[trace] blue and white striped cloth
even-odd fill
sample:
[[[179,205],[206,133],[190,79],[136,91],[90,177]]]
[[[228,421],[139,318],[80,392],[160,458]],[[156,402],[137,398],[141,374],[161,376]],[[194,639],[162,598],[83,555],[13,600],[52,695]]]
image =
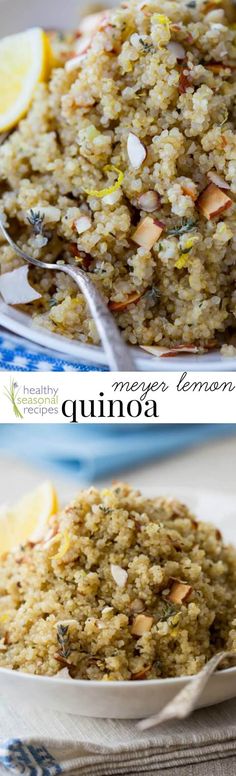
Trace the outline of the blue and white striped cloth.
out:
[[[6,371],[39,372],[48,371],[65,372],[70,371],[83,372],[94,371],[99,372],[108,371],[105,366],[87,364],[78,362],[78,360],[61,355],[56,352],[41,347],[7,332],[0,330],[0,371]]]

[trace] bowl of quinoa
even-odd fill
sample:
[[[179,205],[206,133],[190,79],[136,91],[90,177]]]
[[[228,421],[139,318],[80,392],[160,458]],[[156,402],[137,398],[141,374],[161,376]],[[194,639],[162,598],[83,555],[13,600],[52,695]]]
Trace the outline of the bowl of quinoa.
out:
[[[76,262],[88,272],[101,291],[127,342],[134,346],[175,353],[203,353],[221,349],[226,356],[234,355],[235,308],[235,86],[236,36],[233,7],[230,3],[153,1],[142,2],[133,1],[85,18],[76,32],[59,36],[51,32],[49,36],[58,60],[47,81],[38,85],[26,117],[2,141],[0,148],[0,210],[16,242],[33,256],[53,262]],[[67,276],[34,269],[29,270],[29,282],[40,296],[31,304],[16,306],[16,310],[30,315],[35,326],[90,347],[100,343],[84,299]],[[0,255],[2,277],[20,266],[20,258],[1,240]]]
[[[52,706],[96,716],[141,716],[162,706],[192,676],[196,674],[215,653],[222,650],[236,651],[236,622],[235,609],[236,551],[234,547],[224,543],[220,529],[211,524],[199,521],[180,500],[161,497],[148,497],[122,483],[117,483],[100,491],[94,488],[81,491],[73,503],[51,519],[47,528],[37,542],[29,541],[0,559],[0,630],[0,683],[4,692],[5,683],[10,693],[24,686],[40,699],[49,694]],[[208,693],[200,702],[215,702],[235,694],[236,670],[228,668],[218,672],[211,678]],[[84,698],[80,706],[78,711],[79,698]]]

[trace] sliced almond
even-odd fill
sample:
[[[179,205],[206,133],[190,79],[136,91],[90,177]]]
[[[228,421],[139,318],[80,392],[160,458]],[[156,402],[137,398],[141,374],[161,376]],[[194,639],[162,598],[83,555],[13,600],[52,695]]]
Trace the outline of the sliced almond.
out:
[[[79,233],[77,234],[81,234],[91,228],[91,219],[87,216],[81,216],[80,218],[75,221],[75,223],[76,231]]]
[[[226,189],[226,190],[230,189],[230,187],[228,183],[219,175],[215,172],[213,171],[209,171],[207,174],[207,176],[211,181],[213,183],[221,189]]]
[[[133,241],[146,250],[150,250],[158,240],[164,229],[165,225],[161,222],[147,215],[140,223],[132,237]]]
[[[85,51],[82,53],[77,55],[77,56],[70,59],[65,63],[65,69],[68,73],[72,72],[80,67],[85,57],[86,53],[86,51]]]
[[[215,530],[216,539],[219,541],[223,540],[222,539],[222,534],[220,530],[218,529]]]
[[[127,145],[127,151],[130,163],[133,169],[139,169],[143,162],[146,157],[146,148],[139,139],[134,133],[130,132],[128,136]]]
[[[108,304],[108,308],[113,312],[120,312],[126,309],[133,304],[136,304],[141,298],[142,294],[141,294],[137,292],[134,292],[128,296],[127,299],[119,302],[113,301],[111,300]]]
[[[149,666],[145,667],[141,670],[138,672],[131,675],[131,679],[132,681],[145,680],[148,674],[152,667],[150,664]]]
[[[181,352],[185,354],[195,354],[199,353],[199,348],[198,346],[193,344],[186,345],[182,344],[184,345],[178,345],[169,350],[168,351],[167,349],[165,353],[162,353],[160,357],[173,357],[178,356]]]
[[[140,346],[141,349],[145,351],[149,354],[151,355],[159,358],[166,354],[168,351],[168,349],[163,347],[152,345],[154,346]]]
[[[186,52],[182,45],[179,42],[172,40],[167,45],[167,49],[175,56],[177,60],[181,60],[185,58],[186,54]]]
[[[235,70],[235,66],[231,64],[227,63],[213,62],[209,62],[211,63],[205,63],[204,66],[206,69],[211,70],[214,74],[218,74],[223,70],[228,70],[233,71]]]
[[[83,269],[88,270],[91,264],[94,260],[94,257],[90,254],[83,251],[80,251],[75,243],[71,243],[67,246],[71,254],[76,258],[78,263],[82,265]]]
[[[179,355],[179,351],[185,353],[195,354],[199,352],[199,347],[192,344],[187,345],[179,345],[171,349],[166,348],[158,346],[140,346],[142,350],[143,350],[152,355],[160,358],[167,357],[174,357]]]
[[[67,669],[75,668],[75,665],[66,660],[63,656],[59,654],[55,654],[54,657],[54,659],[58,662],[64,667],[69,668]]]
[[[132,625],[131,630],[131,634],[140,637],[144,635],[145,633],[149,632],[152,626],[153,622],[153,617],[145,615],[146,614],[138,614],[135,618]]]
[[[102,28],[103,24],[107,21],[108,16],[107,12],[102,11],[97,13],[87,15],[81,20],[78,32],[78,39],[76,43],[76,56],[66,62],[65,68],[67,72],[71,72],[80,66],[92,43],[94,36],[98,30]]]
[[[196,185],[192,182],[188,182],[190,183],[185,183],[181,184],[181,186],[182,190],[185,195],[190,197],[193,201],[196,201],[198,195],[197,192]]]
[[[227,209],[232,206],[232,201],[230,197],[216,185],[214,183],[210,183],[198,198],[197,203],[198,208],[203,215],[209,220],[210,220],[221,213]]]
[[[110,567],[111,569],[111,573],[114,580],[118,587],[122,588],[124,587],[126,583],[128,578],[128,574],[126,570],[122,569],[119,565],[113,564],[112,563]]]
[[[108,18],[108,12],[100,11],[100,12],[89,14],[82,18],[80,22],[78,31],[81,36],[88,35],[93,35],[99,28],[101,24],[104,20]]]
[[[158,208],[160,204],[160,198],[157,192],[153,190],[149,190],[141,195],[140,196],[138,200],[138,207],[148,212],[152,212],[156,210]]]
[[[179,81],[179,92],[180,94],[184,94],[191,85],[192,87],[192,84],[190,74],[186,74],[186,73],[182,71],[180,74]]]
[[[192,587],[184,582],[182,582],[179,580],[172,579],[171,582],[171,587],[170,592],[167,596],[167,599],[173,603],[177,604],[181,604],[183,602],[187,600],[192,591]]]
[[[67,667],[63,667],[55,676],[54,674],[54,678],[67,679],[73,680],[72,679],[72,677],[70,675],[69,671]]]
[[[2,297],[7,304],[15,305],[26,304],[37,300],[42,296],[30,284],[28,280],[28,275],[29,267],[28,266],[23,266],[1,275],[0,280],[0,293]]]

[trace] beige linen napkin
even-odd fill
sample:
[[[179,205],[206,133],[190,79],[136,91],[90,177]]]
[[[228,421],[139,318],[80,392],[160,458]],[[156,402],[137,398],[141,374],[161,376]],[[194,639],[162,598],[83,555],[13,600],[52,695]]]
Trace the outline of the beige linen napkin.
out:
[[[172,721],[164,724],[159,728],[143,732],[138,731],[135,721],[100,720],[84,718],[41,710],[17,710],[0,704],[0,772],[3,776],[9,774],[29,776],[56,776],[64,773],[73,776],[119,776],[137,775],[148,776],[214,776],[236,776],[236,699],[195,713],[185,721]]]

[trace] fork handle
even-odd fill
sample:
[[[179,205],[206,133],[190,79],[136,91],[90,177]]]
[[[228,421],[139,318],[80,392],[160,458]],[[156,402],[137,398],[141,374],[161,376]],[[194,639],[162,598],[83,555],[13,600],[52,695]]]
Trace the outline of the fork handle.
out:
[[[112,371],[121,371],[125,372],[132,371],[138,371],[135,362],[120,332],[113,316],[110,312],[106,304],[97,288],[89,276],[80,268],[69,265],[58,265],[56,269],[61,269],[69,275],[77,284],[86,299],[96,325],[103,346],[106,353],[109,366]]]

